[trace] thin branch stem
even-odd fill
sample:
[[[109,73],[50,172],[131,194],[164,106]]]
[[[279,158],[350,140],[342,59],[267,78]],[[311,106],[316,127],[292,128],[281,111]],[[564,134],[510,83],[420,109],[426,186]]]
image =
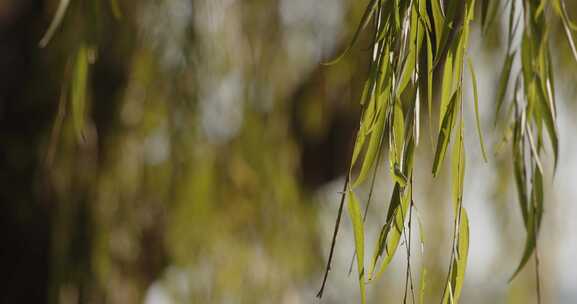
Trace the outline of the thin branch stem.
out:
[[[328,276],[328,274],[331,268],[332,259],[334,254],[334,248],[336,243],[336,239],[338,234],[344,203],[346,196],[347,189],[349,182],[350,178],[350,174],[347,174],[343,188],[339,207],[332,239],[330,250],[329,257],[326,265],[325,272],[321,287],[319,291],[316,296],[320,299],[322,297]]]
[[[411,200],[409,204],[409,208],[408,231],[408,241],[406,234],[407,234],[407,230],[404,231],[404,239],[406,244],[407,252],[407,262],[405,282],[405,287],[404,294],[403,303],[407,303],[408,284],[410,287],[412,299],[412,303],[414,304],[415,302],[414,286],[413,281],[410,261],[411,257],[411,247],[412,223],[411,225],[413,203],[412,198],[412,176],[411,178]]]
[[[540,277],[541,279],[540,272],[540,261],[538,248],[537,243],[536,243],[535,253],[535,263],[536,281],[537,304],[541,304],[541,290]],[[535,237],[535,243],[536,241],[537,242],[537,237]]]

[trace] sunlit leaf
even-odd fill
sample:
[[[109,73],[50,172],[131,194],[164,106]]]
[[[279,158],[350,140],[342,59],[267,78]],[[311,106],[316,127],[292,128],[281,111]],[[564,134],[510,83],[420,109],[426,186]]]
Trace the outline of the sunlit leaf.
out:
[[[402,156],[404,143],[405,139],[405,122],[402,109],[399,102],[396,102],[394,106],[392,136],[393,141],[392,152],[395,161],[394,163],[400,164]],[[388,152],[391,153],[391,151]]]
[[[454,280],[454,297],[455,303],[459,301],[464,281],[465,273],[468,259],[469,241],[469,221],[467,213],[464,207],[461,211],[461,216],[459,228],[458,249],[457,247],[458,253],[456,265],[456,274]]]
[[[383,136],[383,132],[385,124],[386,113],[382,111],[378,114],[378,118],[375,127],[371,132],[369,141],[368,145],[363,161],[360,172],[355,180],[352,185],[353,189],[356,187],[364,181],[365,181],[373,165],[377,155],[380,150],[380,143]],[[355,146],[355,151],[359,150],[360,152],[361,147]],[[361,144],[360,142],[357,144]]]
[[[479,141],[483,158],[487,163],[487,155],[485,147],[483,138],[483,134],[480,121],[479,108],[478,95],[477,82],[477,78],[475,73],[473,63],[472,65],[471,61],[469,57],[467,62],[469,70],[470,71],[473,90],[474,102],[474,106],[475,116],[477,131],[479,137]]]
[[[385,271],[392,260],[398,247],[409,205],[411,199],[409,190],[401,194],[401,187],[396,183],[390,203],[386,222],[381,229],[378,242],[373,259],[369,280],[374,280],[379,278]],[[377,273],[374,272],[377,265],[377,260],[383,255],[380,267]]]
[[[462,289],[468,257],[469,243],[469,222],[466,210],[463,207],[460,211],[460,220],[457,239],[457,251],[454,256],[451,267],[448,281],[447,281],[443,297],[442,303],[458,303],[459,301]]]
[[[354,192],[350,190],[348,194],[348,211],[353,227],[355,242],[355,248],[357,259],[358,278],[360,290],[361,298],[361,303],[364,304],[365,302],[365,296],[364,261],[364,231],[361,212],[359,203]]]
[[[453,56],[451,50],[447,56],[443,72],[442,84],[441,93],[441,104],[439,114],[439,125],[441,126],[442,124],[451,100],[453,92]]]
[[[436,176],[441,165],[444,159],[451,133],[453,128],[454,120],[455,105],[456,105],[460,94],[460,90],[457,90],[453,95],[450,102],[449,102],[447,110],[443,118],[437,141],[437,145],[434,159],[433,168],[433,175]]]
[[[71,90],[71,103],[73,123],[75,132],[78,140],[83,140],[84,136],[84,132],[86,109],[87,84],[89,60],[89,49],[83,45],[78,48],[73,68],[73,74]]]
[[[445,23],[445,19],[442,13],[441,5],[440,0],[430,0],[431,6],[433,20],[433,23],[435,31],[434,31],[436,39],[435,43],[436,49],[435,56],[439,56],[439,51],[441,43],[444,33]]]

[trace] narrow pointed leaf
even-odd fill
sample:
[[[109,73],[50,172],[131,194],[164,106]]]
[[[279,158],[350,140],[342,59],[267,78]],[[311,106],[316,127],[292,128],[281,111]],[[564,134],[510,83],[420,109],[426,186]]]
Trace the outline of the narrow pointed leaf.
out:
[[[452,52],[449,52],[446,60],[443,72],[442,84],[441,93],[441,104],[439,114],[439,126],[441,126],[451,99],[453,91],[453,57]]]
[[[498,86],[496,104],[495,124],[496,124],[498,115],[502,106],[503,102],[505,98],[506,92],[510,77],[513,61],[515,57],[516,52],[512,53],[513,54],[508,54],[505,60],[502,71],[501,70],[500,78]]]
[[[364,181],[365,181],[373,165],[377,155],[380,151],[380,143],[382,139],[385,122],[386,115],[385,111],[380,111],[375,127],[371,132],[369,141],[368,145],[359,174],[354,182],[353,181],[352,187],[355,188],[359,185]],[[355,145],[355,151],[357,148]]]
[[[71,102],[73,125],[78,140],[82,140],[84,136],[85,116],[86,107],[87,85],[89,58],[89,49],[83,45],[78,50],[75,59],[73,71],[73,76],[71,90]]]
[[[364,231],[361,212],[359,203],[353,191],[349,189],[348,198],[348,211],[353,227],[355,242],[355,248],[357,259],[358,278],[360,290],[361,298],[361,303],[364,304],[365,302],[365,290],[364,267]]]
[[[457,103],[458,95],[460,95],[459,90],[454,93],[449,103],[448,108],[443,118],[437,141],[437,145],[435,155],[433,166],[433,175],[436,176],[440,167],[445,157],[446,152],[453,126],[454,122],[454,114],[455,104]]]
[[[477,80],[473,65],[471,61],[469,57],[467,62],[471,76],[471,79],[473,88],[474,102],[474,106],[475,116],[477,131],[479,137],[479,141],[483,158],[486,163],[487,161],[487,155],[485,147],[483,138],[483,134],[480,121],[478,95]]]

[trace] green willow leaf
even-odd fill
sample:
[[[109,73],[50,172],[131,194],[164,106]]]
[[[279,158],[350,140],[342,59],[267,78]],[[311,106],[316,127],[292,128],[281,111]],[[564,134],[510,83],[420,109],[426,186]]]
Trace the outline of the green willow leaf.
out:
[[[506,93],[510,77],[512,65],[516,54],[516,52],[511,53],[513,54],[508,54],[505,60],[502,71],[501,71],[499,83],[497,93],[495,119],[495,124],[498,122],[497,118],[505,98]]]
[[[360,206],[355,194],[352,190],[349,190],[348,197],[349,197],[347,207],[348,207],[348,211],[353,227],[355,242],[355,248],[357,259],[358,278],[361,297],[361,303],[364,304],[365,302],[365,295],[364,252],[364,231],[361,212]]]
[[[528,140],[532,157],[536,164],[538,169],[542,174],[543,171],[543,167],[541,163],[539,153],[535,144],[535,142],[532,135],[532,131],[528,124],[525,124],[525,132],[527,135]]]
[[[520,262],[512,276],[510,277],[509,282],[513,280],[524,267],[533,253],[536,246],[535,218],[533,214],[529,214],[528,218],[527,235],[524,249],[522,257]]]
[[[397,165],[394,166],[393,174],[393,178],[395,182],[400,183],[398,184],[402,187],[405,187],[407,183],[407,178]]]
[[[370,77],[365,83],[361,97],[361,104],[363,107],[363,112],[361,118],[360,125],[355,142],[350,168],[352,169],[354,167],[362,149],[364,146],[366,137],[370,132],[372,125],[374,117],[378,111],[376,103],[377,103],[375,96],[371,97],[369,91],[371,91],[375,81],[375,77]]]
[[[404,91],[408,84],[415,69],[415,65],[416,57],[415,53],[416,51],[413,47],[410,52],[408,54],[403,67],[398,88],[396,91],[397,98],[398,96],[399,98]]]
[[[418,14],[417,9],[414,5],[411,10],[411,23],[408,41],[409,50],[404,61],[405,61],[401,74],[398,88],[395,92],[399,98],[404,91],[416,70],[416,63],[422,43],[424,32],[423,28],[420,24],[417,16]]]
[[[573,30],[573,31],[577,31],[577,24],[576,24],[570,20],[566,10],[566,6],[565,1],[559,0],[553,0],[551,3],[553,7],[555,12],[557,13],[559,17],[564,18],[567,22],[569,26],[569,28]]]
[[[378,240],[371,261],[371,265],[370,270],[368,276],[370,282],[375,278],[375,272],[377,264],[383,253],[388,254],[385,251],[385,246],[387,246],[387,242],[399,243],[400,236],[397,238],[387,238],[390,230],[390,222],[389,218],[393,216],[397,208],[401,203],[400,191],[400,186],[397,184],[395,184],[389,205],[386,223],[381,227]],[[386,267],[392,258],[387,258],[386,254],[384,261],[381,262],[382,267]]]
[[[453,294],[452,297],[455,302],[459,301],[460,296],[464,279],[468,253],[469,235],[469,229],[467,212],[463,207],[463,203],[462,199],[463,195],[464,180],[466,161],[465,162],[464,132],[464,122],[461,115],[459,131],[456,134],[456,140],[454,144],[452,160],[453,196],[453,201],[458,228],[457,243],[457,250],[453,267],[453,272],[451,281]]]
[[[84,132],[86,109],[87,84],[89,60],[89,48],[83,45],[79,47],[76,55],[73,70],[73,74],[71,90],[71,104],[73,124],[76,135],[78,140],[82,140],[84,137]]]
[[[444,118],[446,114],[448,106],[450,102],[453,91],[453,55],[452,51],[449,51],[445,64],[443,72],[442,84],[441,93],[441,104],[439,114],[439,124],[441,127]]]
[[[442,303],[458,303],[459,301],[464,281],[466,267],[468,258],[469,242],[469,219],[466,211],[463,207],[460,211],[460,217],[457,241],[457,251],[454,257],[444,292]]]
[[[529,84],[532,79],[533,68],[532,64],[532,60],[534,56],[532,49],[533,49],[531,36],[530,38],[526,30],[523,33],[521,49],[521,66],[523,77],[524,83],[526,90],[529,88]]]
[[[350,168],[352,169],[356,163],[356,162],[361,151],[364,145],[366,137],[365,133],[362,127],[361,127],[358,132],[354,147],[352,159]]]
[[[541,223],[544,203],[543,186],[543,179],[542,174],[535,163],[533,170],[534,173],[533,178],[533,186],[531,191],[530,204],[525,207],[526,213],[526,223],[525,225],[527,234],[523,254],[521,260],[514,273],[508,281],[512,281],[524,267],[535,250],[537,242],[537,238]]]
[[[407,211],[412,202],[413,153],[420,134],[420,101],[427,99],[430,126],[431,136],[437,131],[437,138],[432,169],[433,176],[437,176],[444,164],[449,144],[453,140],[450,153],[453,210],[455,215],[453,244],[449,272],[442,299],[442,303],[459,303],[467,264],[469,245],[469,217],[463,206],[463,192],[466,162],[464,139],[463,87],[464,65],[468,66],[473,94],[475,125],[483,160],[488,161],[480,116],[478,82],[472,60],[467,53],[472,20],[475,16],[476,2],[480,2],[481,30],[484,34],[503,9],[510,9],[502,18],[509,20],[506,29],[506,52],[495,95],[495,126],[502,111],[506,110],[505,141],[512,141],[513,173],[527,238],[523,255],[513,277],[522,269],[535,249],[543,211],[543,169],[542,156],[547,150],[545,137],[549,138],[557,167],[559,139],[556,124],[556,102],[550,46],[554,32],[548,23],[551,9],[559,18],[568,38],[572,53],[577,60],[577,50],[572,31],[577,31],[577,26],[570,21],[563,0],[546,0],[522,1],[523,7],[517,1],[475,0],[454,1],[438,0],[419,1],[403,0],[370,0],[348,47],[332,64],[347,53],[373,18],[379,18],[374,23],[368,78],[363,89],[361,121],[352,157],[352,168],[359,168],[359,173],[349,186],[349,213],[353,222],[362,302],[365,302],[364,243],[363,230],[358,203],[352,191],[367,179],[370,171],[378,166],[380,152],[387,151],[393,188],[384,223],[381,227],[373,254],[368,266],[368,280],[375,280],[387,269],[397,250],[404,231]],[[434,72],[439,72],[439,116],[432,120]],[[511,77],[516,81],[511,100],[505,100],[510,92]],[[423,266],[421,277],[421,302],[423,299],[425,270]],[[517,59],[521,67],[520,71],[512,71]]]
[[[426,74],[427,80],[427,98],[429,114],[429,120],[432,121],[432,102],[433,96],[432,92],[433,80],[433,56],[431,39],[429,35],[426,35],[427,51],[427,76]]]
[[[577,61],[577,48],[575,44],[571,30],[571,27],[574,26],[569,19],[566,9],[566,6],[564,1],[558,1],[561,3],[559,4],[561,13],[560,15],[562,23],[563,26],[573,55],[575,60]],[[576,30],[577,26],[573,29]]]
[[[457,269],[455,278],[454,289],[454,295],[453,297],[456,302],[458,302],[461,294],[462,288],[464,282],[465,272],[467,264],[469,247],[469,221],[467,213],[464,207],[461,211],[461,216],[459,230],[458,252],[457,265]]]
[[[392,154],[390,150],[389,152],[393,155],[394,163],[392,164],[400,164],[403,156],[403,149],[405,138],[405,122],[402,109],[401,108],[400,101],[396,101],[394,105],[393,120],[393,125],[392,132],[393,130],[392,139],[393,139]]]
[[[453,95],[450,102],[449,102],[447,110],[443,118],[441,128],[438,135],[437,144],[432,171],[434,176],[436,176],[441,165],[444,159],[451,133],[453,128],[455,107],[460,94],[460,88]]]
[[[551,142],[552,147],[554,154],[554,170],[556,170],[559,156],[559,144],[558,135],[555,123],[556,119],[555,117],[554,108],[552,104],[553,101],[549,101],[543,87],[538,85],[537,92],[540,98],[536,98],[540,101],[539,105],[540,111],[543,115],[543,120]]]
[[[455,82],[462,82],[462,77],[461,72],[464,65],[464,59],[468,37],[468,32],[469,28],[466,22],[463,27],[462,34],[458,40],[459,41],[457,45],[454,60],[454,74],[453,78]]]
[[[445,33],[444,34],[445,24],[445,19],[442,13],[441,5],[440,0],[431,0],[431,7],[433,20],[433,24],[435,36],[436,48],[435,57],[439,57],[441,47],[440,49],[441,42]]]
[[[360,103],[363,107],[369,98],[370,100],[371,93],[375,80],[374,72],[373,71],[365,83],[361,94]]]
[[[487,161],[487,155],[485,147],[483,138],[483,134],[480,121],[479,109],[478,92],[477,83],[477,79],[472,62],[471,62],[470,58],[467,58],[467,63],[471,76],[471,80],[473,89],[474,103],[475,118],[476,122],[477,132],[479,137],[479,141],[483,158],[486,163]]]
[[[523,146],[523,139],[521,135],[523,126],[519,116],[515,121],[513,131],[513,138],[512,142],[513,158],[514,175],[517,189],[519,202],[522,214],[524,224],[527,226],[528,220],[528,209],[527,211],[528,198],[526,186],[527,182],[526,183],[525,165],[524,161],[525,157]]]
[[[537,232],[539,231],[542,219],[543,212],[544,208],[544,203],[543,180],[543,172],[535,172],[533,183],[532,194],[532,202],[533,202],[536,219],[536,227]]]
[[[411,200],[410,189],[401,193],[401,186],[397,183],[394,188],[385,225],[382,228],[379,237],[378,245],[373,256],[373,260],[371,270],[369,277],[370,281],[378,279],[385,271],[392,260],[398,247],[403,230],[405,220],[408,210],[409,204]],[[383,254],[385,255],[382,261],[379,269],[376,274],[375,271],[378,260]],[[411,187],[409,183],[407,187]]]
[[[432,31],[432,24],[429,15],[427,11],[427,1],[418,1],[419,8],[418,9],[418,17],[422,25],[424,26],[425,30],[425,34],[428,32]]]
[[[432,112],[433,96],[433,73],[434,71],[433,66],[433,62],[432,41],[428,33],[426,36],[426,49],[427,53],[426,62],[427,63],[426,68],[427,90],[427,94],[428,118],[429,132],[431,144],[433,141],[433,116]]]
[[[402,175],[406,180],[406,187],[402,187],[400,183],[396,182],[393,189],[393,192],[387,213],[385,224],[382,226],[377,244],[372,260],[371,269],[369,275],[369,280],[376,279],[384,272],[391,261],[397,249],[402,232],[408,209],[412,200],[412,185],[409,181],[412,174],[414,151],[415,146],[414,139],[409,136],[404,150],[403,161]],[[379,259],[384,254],[386,255],[381,262],[380,268],[377,274],[374,273]]]
[[[380,143],[382,139],[386,119],[386,115],[385,111],[381,111],[378,115],[377,121],[374,128],[371,133],[368,145],[359,174],[354,182],[353,181],[352,187],[355,188],[359,185],[364,181],[365,181],[375,161],[376,157],[380,151]],[[355,144],[355,151],[358,149],[360,152],[361,147],[357,147]]]

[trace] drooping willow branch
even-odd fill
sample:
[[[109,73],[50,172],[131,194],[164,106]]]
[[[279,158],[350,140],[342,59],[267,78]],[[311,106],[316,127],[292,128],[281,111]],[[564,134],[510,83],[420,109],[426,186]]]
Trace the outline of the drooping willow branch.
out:
[[[535,250],[543,211],[543,163],[541,159],[547,137],[554,153],[556,167],[558,155],[554,83],[549,43],[549,30],[547,21],[551,10],[561,19],[573,53],[577,60],[577,52],[572,36],[577,27],[569,19],[565,5],[561,0],[510,0],[504,3],[490,0],[443,1],[439,0],[370,0],[350,45],[332,64],[346,54],[370,22],[374,23],[373,48],[368,78],[365,83],[360,101],[362,113],[345,189],[348,200],[348,212],[353,225],[361,301],[365,302],[365,283],[378,277],[384,272],[395,254],[401,235],[406,234],[405,224],[407,211],[412,200],[414,151],[418,145],[421,132],[421,103],[427,104],[430,132],[437,134],[432,173],[436,177],[442,168],[451,142],[451,171],[454,212],[454,231],[451,261],[443,295],[442,303],[458,302],[463,284],[468,252],[469,237],[468,216],[463,204],[463,189],[466,159],[464,143],[463,94],[464,89],[463,78],[465,61],[471,75],[476,126],[483,158],[487,159],[478,110],[479,99],[474,68],[468,55],[468,43],[476,8],[480,8],[481,27],[485,33],[491,21],[495,19],[502,4],[509,9],[507,54],[495,100],[496,117],[504,106],[511,75],[516,75],[512,101],[509,105],[511,117],[503,118],[511,122],[514,172],[521,210],[527,233],[527,240],[521,261],[513,277],[521,270]],[[365,269],[364,256],[364,220],[354,190],[366,181],[370,171],[378,165],[379,157],[385,150],[388,154],[389,173],[392,178],[392,193],[388,209],[369,266]],[[317,296],[322,294],[330,266],[336,238],[334,237],[322,287]],[[521,71],[512,73],[513,63],[520,53]],[[522,25],[521,46],[514,46],[514,40]],[[344,202],[343,194],[335,229],[335,237],[339,226],[340,215]],[[433,83],[440,83],[440,94],[433,94]],[[432,107],[438,104],[439,116],[434,119]],[[518,2],[522,3],[522,17],[518,17]],[[373,173],[371,185],[376,177]],[[359,168],[356,175],[353,168]],[[437,120],[438,126],[431,122]]]

